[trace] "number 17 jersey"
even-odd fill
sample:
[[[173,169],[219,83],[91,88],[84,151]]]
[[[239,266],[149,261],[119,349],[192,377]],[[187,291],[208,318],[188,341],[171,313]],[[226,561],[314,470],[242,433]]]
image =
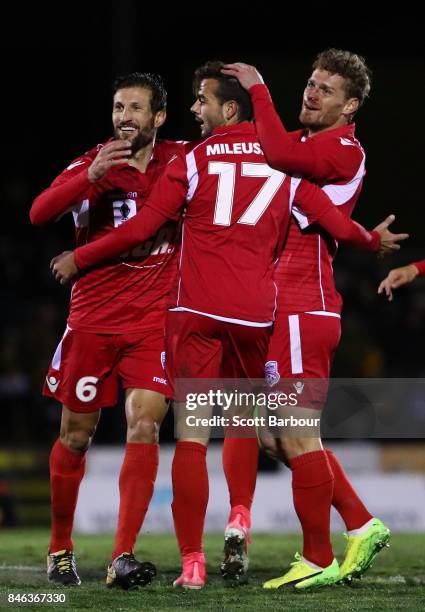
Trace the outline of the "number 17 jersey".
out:
[[[178,279],[170,309],[190,311],[228,321],[247,325],[270,326],[274,318],[276,291],[272,278],[272,266],[279,237],[285,230],[284,223],[289,213],[289,182],[284,174],[270,168],[266,163],[252,124],[245,122],[232,126],[216,128],[211,136],[197,144],[187,145],[184,168],[182,158],[174,160],[176,174],[185,172],[187,181],[185,197],[187,205],[183,226]],[[151,201],[155,205],[155,197],[158,193],[158,205],[169,199],[156,191]]]

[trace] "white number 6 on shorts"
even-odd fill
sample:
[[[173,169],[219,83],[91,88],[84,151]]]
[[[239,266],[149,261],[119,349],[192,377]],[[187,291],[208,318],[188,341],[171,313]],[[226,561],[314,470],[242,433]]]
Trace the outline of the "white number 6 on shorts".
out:
[[[88,402],[95,398],[97,393],[97,389],[95,385],[99,379],[93,376],[86,376],[81,378],[78,382],[76,386],[76,395],[79,400],[83,402]]]

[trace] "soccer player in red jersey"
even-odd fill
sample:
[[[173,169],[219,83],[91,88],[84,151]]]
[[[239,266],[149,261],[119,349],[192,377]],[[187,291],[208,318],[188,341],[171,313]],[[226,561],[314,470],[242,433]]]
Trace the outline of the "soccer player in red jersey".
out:
[[[391,270],[387,276],[380,284],[378,289],[378,293],[381,294],[385,292],[385,294],[389,301],[393,301],[393,290],[414,281],[417,276],[425,276],[425,259],[402,267]]]
[[[387,231],[388,220],[375,232],[370,233],[340,213],[320,189],[306,181],[295,180],[270,168],[266,163],[255,133],[249,96],[236,81],[221,75],[222,64],[211,62],[196,71],[194,85],[197,98],[192,110],[200,123],[203,140],[190,144],[170,162],[140,214],[110,235],[53,259],[52,266],[54,276],[63,284],[80,271],[92,266],[146,238],[168,219],[177,217],[185,205],[178,278],[170,305],[166,326],[167,367],[172,379],[260,378],[263,374],[270,333],[274,318],[276,291],[273,279],[273,263],[277,246],[289,223],[290,210],[294,200],[311,221],[318,221],[338,239],[348,240],[371,250],[378,249],[380,240],[391,248],[399,238]],[[194,433],[179,438],[173,462],[173,514],[178,541],[183,560],[183,573],[173,584],[189,588],[201,588],[206,581],[205,560],[202,548],[202,533],[208,497],[208,478],[206,466],[206,448],[208,440]]]
[[[365,168],[365,154],[355,135],[354,115],[370,92],[369,71],[363,59],[348,51],[330,49],[318,54],[304,92],[300,119],[303,129],[292,133],[287,133],[277,115],[267,89],[255,68],[239,63],[228,65],[224,73],[238,78],[251,95],[256,119],[256,130],[266,158],[271,166],[282,171],[306,177],[320,185],[343,215],[350,216],[360,194]],[[298,560],[287,574],[264,585],[268,589],[298,583],[298,588],[306,588],[361,574],[368,568],[377,552],[389,538],[389,531],[381,521],[371,515],[353,488],[339,461],[331,451],[323,448],[320,437],[301,438],[282,436],[278,445],[283,459],[292,470],[295,508],[302,526],[304,538],[303,558]],[[342,300],[334,285],[332,262],[337,252],[337,242],[317,224],[311,225],[299,210],[293,209],[286,243],[275,270],[275,281],[279,289],[277,316],[270,343],[266,366],[266,379],[272,387],[282,378],[323,379],[326,387],[334,354],[340,340],[340,317]],[[347,525],[348,543],[345,559],[339,571],[333,553],[330,540],[330,508],[333,504]],[[322,390],[323,399],[314,406],[321,409],[326,395]]]
[[[43,393],[63,403],[60,435],[50,454],[52,528],[48,559],[49,580],[65,584],[81,584],[76,568],[71,535],[80,482],[84,475],[86,453],[94,435],[102,408],[116,404],[119,382],[125,390],[125,410],[127,422],[127,443],[119,479],[120,497],[118,524],[111,564],[108,569],[107,584],[125,587],[148,583],[156,572],[152,564],[142,564],[134,558],[133,548],[151,499],[158,466],[158,430],[166,413],[170,391],[164,368],[165,351],[164,346],[165,299],[176,271],[175,242],[178,232],[177,223],[164,221],[148,241],[139,243],[126,253],[124,249],[102,267],[90,270],[80,276],[73,286],[67,328],[51,362]],[[183,146],[176,143],[156,140],[156,132],[166,119],[166,92],[160,77],[147,73],[134,73],[117,79],[114,88],[112,118],[115,137],[74,160],[34,202],[30,212],[31,222],[37,225],[56,220],[69,210],[73,213],[77,245],[89,244],[110,233],[136,215],[170,159]]]

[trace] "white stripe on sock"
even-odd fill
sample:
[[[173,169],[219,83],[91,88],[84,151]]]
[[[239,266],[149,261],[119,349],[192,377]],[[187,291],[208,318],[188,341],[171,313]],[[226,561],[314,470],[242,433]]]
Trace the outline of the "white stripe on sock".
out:
[[[369,529],[373,522],[374,518],[373,518],[368,521],[361,527],[360,528],[349,531],[348,530],[348,535],[351,536],[357,536],[362,535]]]

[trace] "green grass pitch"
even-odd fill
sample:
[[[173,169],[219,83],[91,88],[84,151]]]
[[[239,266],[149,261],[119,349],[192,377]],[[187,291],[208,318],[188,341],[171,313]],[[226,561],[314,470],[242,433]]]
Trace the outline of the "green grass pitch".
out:
[[[282,574],[301,545],[301,538],[295,535],[265,534],[254,534],[253,543],[250,549],[251,563],[248,585],[233,588],[225,587],[218,573],[223,541],[221,535],[207,535],[205,540],[209,577],[209,585],[201,591],[185,591],[172,588],[171,582],[180,572],[179,557],[175,539],[172,535],[141,535],[136,551],[137,558],[154,562],[159,572],[156,580],[146,588],[134,591],[110,590],[105,587],[105,568],[108,562],[113,540],[112,535],[90,536],[76,536],[74,540],[78,567],[82,583],[80,587],[56,589],[46,581],[45,562],[48,532],[39,530],[2,530],[0,534],[0,610],[26,609],[35,610],[51,609],[76,612],[82,610],[146,611],[164,612],[173,610],[250,611],[276,610],[327,612],[340,611],[411,610],[417,612],[425,609],[425,534],[393,535],[390,549],[384,549],[361,581],[356,581],[351,587],[338,585],[301,593],[290,590],[266,591],[261,588],[264,581]],[[26,605],[8,602],[8,594],[45,593],[66,593],[66,603]],[[333,537],[336,555],[341,559],[345,542],[340,534]]]

